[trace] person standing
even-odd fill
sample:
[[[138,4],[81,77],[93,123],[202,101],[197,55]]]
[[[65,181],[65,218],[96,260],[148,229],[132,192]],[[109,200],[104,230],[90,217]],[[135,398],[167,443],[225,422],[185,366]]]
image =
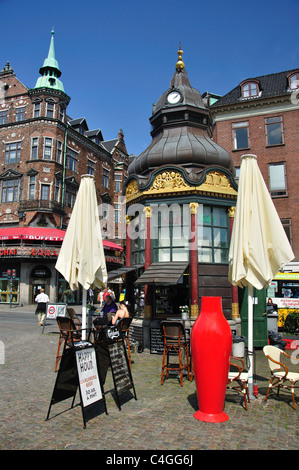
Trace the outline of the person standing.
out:
[[[36,303],[37,301],[37,305],[35,313],[36,314],[38,315],[38,324],[39,326],[43,326],[46,313],[47,303],[49,302],[49,298],[47,294],[46,295],[43,288],[40,288],[40,293],[36,296],[35,301]]]

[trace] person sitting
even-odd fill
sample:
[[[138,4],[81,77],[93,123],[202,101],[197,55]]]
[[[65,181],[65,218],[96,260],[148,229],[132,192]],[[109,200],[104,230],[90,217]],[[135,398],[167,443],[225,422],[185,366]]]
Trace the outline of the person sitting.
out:
[[[277,315],[277,308],[278,310],[277,304],[273,303],[272,299],[270,298],[268,298],[267,304],[266,308],[267,314],[271,314],[276,313]]]
[[[117,305],[116,304],[112,299],[110,295],[107,295],[105,299],[105,303],[103,307],[100,311],[100,315],[93,322],[96,327],[101,325],[105,325],[112,320],[112,313],[115,313],[118,309]]]
[[[124,318],[128,318],[130,315],[127,307],[128,303],[129,302],[123,301],[122,300],[119,304],[119,308],[116,312],[116,313],[112,318],[112,325],[113,325],[117,324],[120,320]]]

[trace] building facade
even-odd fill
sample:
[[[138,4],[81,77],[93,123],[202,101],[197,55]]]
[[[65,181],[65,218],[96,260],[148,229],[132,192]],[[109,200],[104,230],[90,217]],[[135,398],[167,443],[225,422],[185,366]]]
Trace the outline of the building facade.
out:
[[[245,79],[233,89],[222,97],[216,97],[212,95],[213,101],[210,107],[214,127],[213,134],[213,140],[226,149],[230,154],[235,166],[237,174],[241,164],[241,155],[248,153],[257,155],[258,164],[280,218],[291,243],[296,259],[299,260],[299,216],[297,208],[299,200],[299,192],[296,169],[298,164],[299,152],[299,69],[286,71],[258,77]]]
[[[61,300],[68,289],[64,280],[59,278],[54,267],[80,184],[81,175],[90,173],[94,176],[100,215],[103,219],[103,227],[109,206],[110,222],[115,220],[114,205],[116,201],[116,189],[121,194],[129,158],[127,153],[122,130],[111,146],[109,141],[105,142],[100,129],[89,130],[86,118],[73,119],[68,116],[67,107],[71,99],[65,92],[58,63],[55,57],[54,40],[53,30],[48,55],[39,71],[40,75],[34,88],[28,89],[17,77],[8,62],[0,73],[0,244],[1,267],[0,278],[0,302],[8,302],[9,282],[7,275],[7,269],[15,269],[14,274],[12,303],[31,303],[40,285],[44,286],[52,301]],[[107,268],[111,269],[123,264],[123,248],[111,241],[115,239],[115,233],[106,233],[104,244],[107,255]],[[116,187],[116,181],[120,187]]]
[[[266,309],[265,304],[266,296],[273,298],[279,313],[278,326],[283,326],[285,317],[289,312],[291,308],[299,308],[299,218],[298,210],[299,192],[297,177],[299,151],[299,69],[292,70],[246,79],[222,97],[207,94],[205,98],[209,103],[214,126],[213,139],[230,153],[238,175],[242,155],[248,153],[256,155],[258,164],[279,216],[291,244],[295,257],[293,261],[284,266],[282,271],[276,275],[268,289],[262,293],[256,291],[256,295],[264,295],[264,299],[259,302],[254,308],[260,312],[254,311],[255,318],[262,323],[262,316]],[[243,289],[239,289],[238,301],[241,318],[247,315],[247,308]],[[258,337],[260,328],[257,323],[254,337]]]

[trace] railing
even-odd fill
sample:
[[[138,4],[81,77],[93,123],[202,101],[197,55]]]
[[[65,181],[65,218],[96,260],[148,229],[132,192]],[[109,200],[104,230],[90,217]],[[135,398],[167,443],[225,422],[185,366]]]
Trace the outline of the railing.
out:
[[[58,202],[50,200],[39,200],[36,199],[32,200],[26,200],[20,201],[19,206],[19,212],[26,211],[30,210],[31,211],[43,209],[47,211],[64,212],[64,210],[62,204]]]

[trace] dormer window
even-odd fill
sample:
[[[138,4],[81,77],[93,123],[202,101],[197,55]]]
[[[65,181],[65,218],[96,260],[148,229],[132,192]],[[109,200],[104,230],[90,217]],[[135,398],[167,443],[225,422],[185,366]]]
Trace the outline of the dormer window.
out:
[[[294,90],[299,88],[299,72],[296,72],[289,76],[289,84],[290,90]]]
[[[249,82],[248,82],[241,84],[242,97],[244,98],[248,98],[255,97],[259,95],[259,86],[257,82],[253,81]]]

